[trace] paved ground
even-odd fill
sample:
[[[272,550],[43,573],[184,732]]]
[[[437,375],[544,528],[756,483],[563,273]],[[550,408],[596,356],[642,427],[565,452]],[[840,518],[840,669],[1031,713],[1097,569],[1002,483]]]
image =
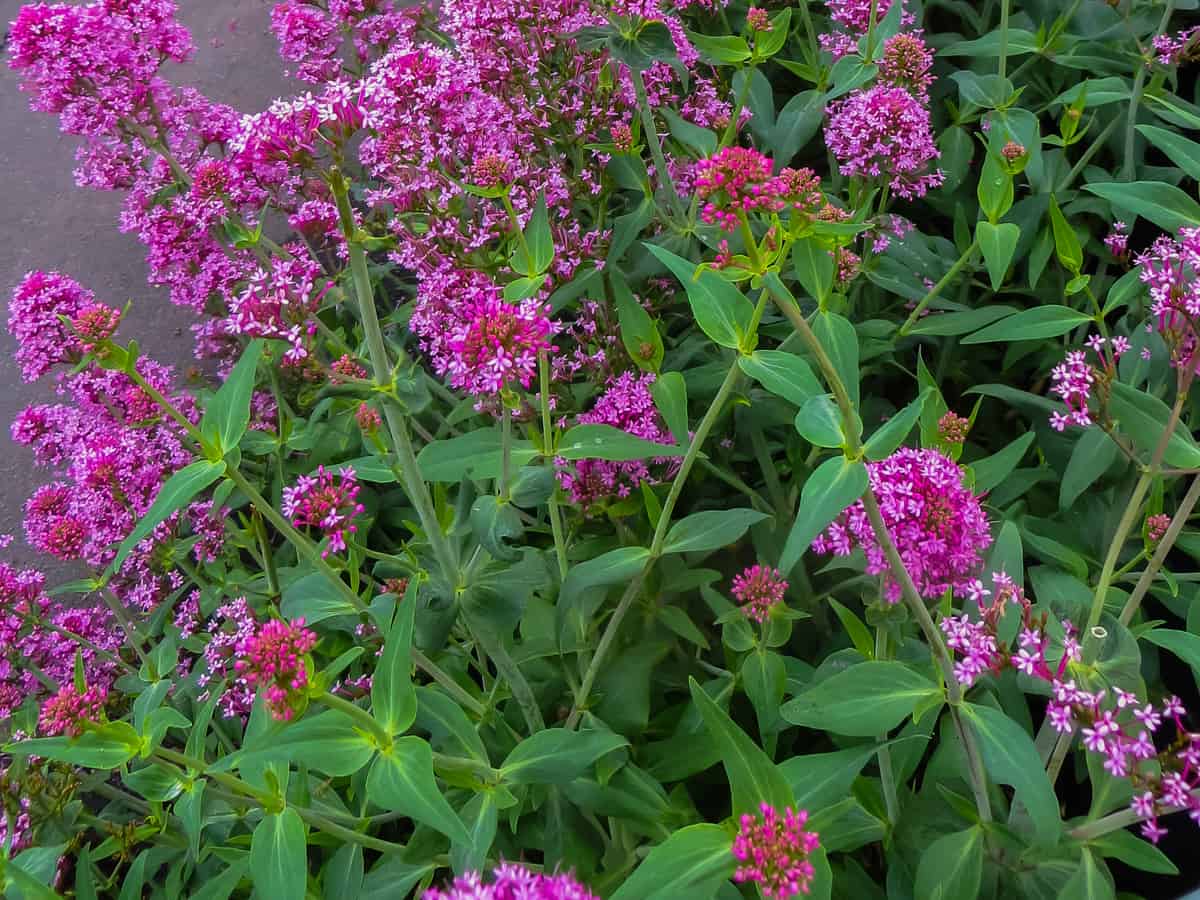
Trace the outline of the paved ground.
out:
[[[132,298],[134,309],[122,334],[137,338],[150,356],[184,366],[190,358],[189,316],[168,303],[165,294],[146,285],[143,249],[134,236],[121,234],[116,226],[121,197],[75,188],[72,175],[75,138],[61,135],[53,117],[29,111],[14,74],[6,67],[7,54],[0,75],[0,199],[0,297],[6,305],[9,292],[29,269],[57,269],[72,276],[116,306]],[[273,36],[268,31],[270,0],[180,0],[181,18],[192,30],[197,49],[195,63],[179,70],[179,83],[191,83],[211,97],[251,112],[287,91]],[[28,402],[49,397],[47,385],[23,385],[12,359],[13,343],[5,330],[0,339],[0,533],[13,532],[18,538],[2,558],[22,564],[45,563],[24,545],[20,527],[21,505],[45,474],[31,466],[31,455],[8,439],[8,424]],[[6,28],[22,4],[19,0],[0,0],[0,20]]]

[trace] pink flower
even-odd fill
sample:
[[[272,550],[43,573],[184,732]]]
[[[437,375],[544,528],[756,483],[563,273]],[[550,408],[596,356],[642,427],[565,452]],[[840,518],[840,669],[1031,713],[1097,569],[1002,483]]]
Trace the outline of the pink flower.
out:
[[[890,86],[904,88],[919,97],[924,97],[934,79],[931,73],[933,58],[919,33],[899,33],[888,39],[883,46],[883,57],[879,63],[879,81]]]
[[[304,693],[309,684],[309,676],[305,657],[317,643],[317,635],[304,627],[304,619],[300,618],[291,624],[278,620],[270,620],[239,642],[236,649],[235,671],[244,678],[248,685],[261,690],[273,717],[280,720],[290,720],[303,705]]]
[[[57,272],[29,272],[14,292],[9,307],[8,330],[17,341],[16,359],[25,382],[35,381],[56,365],[73,361],[82,350],[79,340],[64,327],[59,316],[72,319],[97,306],[94,295],[74,280]]]
[[[300,476],[294,485],[283,490],[282,509],[296,527],[312,527],[320,529],[330,540],[327,548],[322,552],[323,556],[344,551],[346,547],[346,537],[357,530],[352,520],[365,509],[356,499],[360,489],[353,468],[344,468],[336,475],[320,466],[314,475]]]
[[[733,579],[732,592],[747,617],[761,623],[766,621],[772,608],[782,603],[788,584],[782,577],[778,570],[756,564],[747,568]]]
[[[444,889],[428,888],[422,895],[422,900],[600,900],[594,894],[570,875],[563,873],[552,875],[534,872],[520,865],[509,863],[500,863],[492,873],[490,883],[485,882],[482,873],[471,872],[458,877]]]
[[[102,686],[89,687],[80,693],[71,683],[61,687],[56,695],[43,703],[39,716],[39,728],[44,735],[51,736],[66,734],[71,737],[78,737],[83,733],[87,724],[103,721],[104,709],[107,699],[107,689]]]
[[[790,206],[813,215],[823,203],[819,180],[810,169],[784,169],[778,176],[772,175],[773,161],[755,150],[741,147],[726,147],[714,156],[697,162],[693,184],[697,197],[705,203],[700,215],[705,222],[718,225],[725,231],[735,231],[742,215],[756,211],[768,213],[780,211]]]
[[[877,497],[885,524],[922,596],[932,600],[951,588],[961,596],[968,591],[992,537],[978,497],[962,485],[962,469],[938,450],[902,448],[883,461],[867,464],[871,487]],[[862,501],[854,502],[811,544],[814,552],[848,556],[854,546],[861,546],[867,555],[867,573],[884,575],[886,597],[893,603],[901,597],[900,585],[890,574],[890,568],[867,517]]]
[[[557,329],[549,317],[549,307],[532,298],[515,305],[493,297],[462,311],[463,321],[450,337],[449,348],[452,355],[448,367],[450,385],[476,395],[494,395],[510,384],[518,383],[523,387],[529,387],[536,371],[538,352],[554,349],[548,339]]]
[[[1092,367],[1088,362],[1084,351],[1077,350],[1068,352],[1064,361],[1054,368],[1051,373],[1052,386],[1050,391],[1059,396],[1066,406],[1066,412],[1053,412],[1050,417],[1050,424],[1057,431],[1064,431],[1068,424],[1086,427],[1092,424],[1088,403],[1096,376]]]
[[[808,818],[807,811],[784,810],[782,816],[769,804],[763,802],[757,815],[744,814],[741,818],[739,832],[733,843],[732,852],[739,864],[733,877],[736,883],[755,882],[767,900],[787,900],[800,894],[809,893],[815,872],[809,857],[819,846],[818,834],[803,830]]]

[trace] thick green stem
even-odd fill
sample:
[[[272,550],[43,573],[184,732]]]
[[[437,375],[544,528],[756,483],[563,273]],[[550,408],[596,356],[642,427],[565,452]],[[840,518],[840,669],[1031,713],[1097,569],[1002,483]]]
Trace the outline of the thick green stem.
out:
[[[553,454],[555,445],[554,432],[550,408],[550,383],[548,353],[542,350],[539,354],[539,379],[542,428],[542,452],[547,465],[553,465]],[[568,561],[564,533],[557,496],[557,484],[554,484],[547,502],[548,512],[552,531],[560,579],[565,579],[568,571]]]
[[[655,166],[655,175],[662,188],[668,195],[668,199],[674,213],[682,220],[686,214],[666,162],[659,137],[650,107],[642,75],[636,68],[631,68],[630,73],[633,83],[645,137]]]
[[[1119,617],[1119,622],[1123,625],[1128,625],[1131,621],[1182,530],[1186,524],[1196,504],[1200,499],[1200,475],[1197,475],[1193,480],[1167,530],[1161,538],[1149,563],[1140,576]]]
[[[1086,843],[1113,832],[1117,831],[1146,820],[1147,817],[1140,816],[1131,809],[1124,809],[1091,822],[1075,827],[1067,832],[1068,837],[1082,843]],[[1158,815],[1167,815],[1184,811],[1187,807],[1173,808],[1162,811]],[[1192,791],[1193,798],[1200,798],[1200,789]]]
[[[977,249],[979,243],[974,239],[970,245],[946,273],[917,305],[897,333],[898,338],[906,336],[918,320],[927,305],[941,293],[959,273]]]
[[[663,507],[651,544],[650,552],[644,567],[629,583],[602,635],[577,692],[573,709],[565,726],[571,729],[578,723],[597,677],[622,623],[650,570],[662,553],[673,512],[692,468],[709,433],[715,424],[738,379],[740,370],[736,359],[730,368],[711,405],[695,431]]]
[[[385,390],[384,414],[406,493],[417,511],[418,517],[448,586],[452,589],[458,582],[458,570],[456,557],[437,517],[428,487],[421,475],[405,419],[393,395]],[[342,229],[347,241],[355,291],[375,381],[378,386],[386,389],[392,380],[392,370],[377,313],[364,245],[358,238],[358,231],[350,204],[346,182],[339,172],[334,172],[330,181],[339,212]],[[401,353],[401,363],[406,360]]]
[[[358,727],[362,731],[370,735],[381,750],[388,751],[392,746],[393,738],[371,714],[357,705],[343,698],[328,692],[323,692],[315,699],[330,709],[338,711],[350,718]]]
[[[1009,0],[1000,0],[1001,5],[999,30],[1000,34],[998,54],[998,73],[1001,79],[1006,77],[1008,46],[1009,14]]]

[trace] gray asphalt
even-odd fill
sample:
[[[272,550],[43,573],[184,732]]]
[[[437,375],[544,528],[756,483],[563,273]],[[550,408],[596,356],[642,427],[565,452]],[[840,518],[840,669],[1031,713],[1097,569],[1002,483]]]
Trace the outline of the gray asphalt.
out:
[[[60,134],[55,118],[31,111],[5,56],[0,77],[0,119],[4,137],[0,144],[0,288],[6,322],[8,297],[12,289],[29,269],[56,269],[76,278],[105,301],[119,306],[132,299],[133,309],[120,334],[126,338],[136,337],[148,355],[183,368],[191,361],[190,315],[170,305],[164,292],[147,285],[144,252],[136,237],[117,231],[120,196],[75,188],[72,176],[76,138]],[[269,25],[270,0],[180,0],[181,20],[191,29],[197,50],[194,62],[171,73],[172,80],[193,85],[215,99],[250,113],[297,87],[286,82]],[[33,466],[31,454],[8,438],[8,425],[25,404],[53,397],[51,384],[24,385],[13,361],[14,343],[5,329],[0,336],[0,531],[17,537],[0,559],[20,565],[41,565],[53,579],[73,576],[72,567],[50,564],[25,545],[21,527],[21,508],[34,487],[48,478]],[[0,0],[0,20],[6,29],[23,4],[17,0]]]

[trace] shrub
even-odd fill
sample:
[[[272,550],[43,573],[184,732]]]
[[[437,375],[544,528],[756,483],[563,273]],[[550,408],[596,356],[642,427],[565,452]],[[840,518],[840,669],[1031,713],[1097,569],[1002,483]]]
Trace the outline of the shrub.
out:
[[[739,0],[455,0],[407,8],[386,0],[285,0],[270,15],[298,94],[245,116],[167,78],[193,49],[170,0],[26,5],[10,30],[10,59],[32,104],[79,138],[78,184],[125,194],[120,226],[145,243],[150,282],[193,313],[199,376],[186,380],[131,341],[132,317],[63,272],[31,272],[13,292],[9,323],[24,380],[53,379],[58,401],[27,407],[11,430],[51,478],[26,504],[24,535],[33,548],[86,569],[86,578],[50,589],[43,574],[0,565],[1,891],[6,896],[592,898],[1103,896],[1176,868],[1155,845],[1182,811],[1200,820],[1200,736],[1187,706],[1200,665],[1199,534],[1188,528],[1200,491],[1200,449],[1191,432],[1200,292],[1199,109],[1179,94],[1179,71],[1197,58],[1197,28],[1156,1],[966,4],[863,0],[748,8]]]

